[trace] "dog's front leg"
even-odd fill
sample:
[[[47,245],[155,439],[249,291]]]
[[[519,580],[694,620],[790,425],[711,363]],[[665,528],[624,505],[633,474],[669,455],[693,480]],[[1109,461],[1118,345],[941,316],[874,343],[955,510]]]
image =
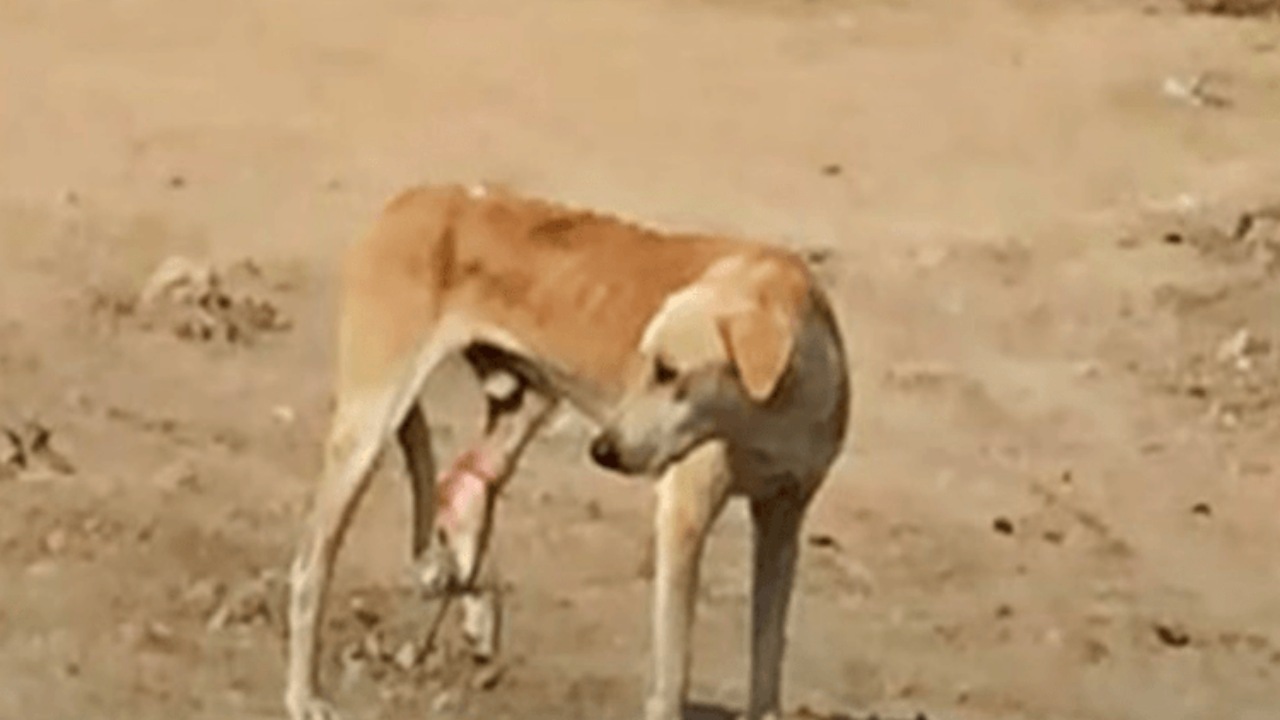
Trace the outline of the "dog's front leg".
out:
[[[701,555],[708,531],[724,505],[730,482],[723,443],[708,442],[668,469],[659,482],[655,523],[656,561],[652,615],[652,675],[645,710],[645,720],[679,720],[687,692],[690,661],[690,634],[694,618]]]
[[[752,499],[751,506],[754,535],[754,555],[752,585],[750,682],[746,720],[778,720],[781,716],[781,678],[785,646],[787,615],[793,588],[799,545],[800,530],[808,499],[808,494],[789,488],[776,494]]]

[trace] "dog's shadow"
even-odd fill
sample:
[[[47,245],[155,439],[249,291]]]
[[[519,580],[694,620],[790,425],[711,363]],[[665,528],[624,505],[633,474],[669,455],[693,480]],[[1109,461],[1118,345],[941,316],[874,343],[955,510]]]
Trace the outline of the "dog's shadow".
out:
[[[744,716],[741,712],[719,705],[694,703],[686,706],[683,715],[683,720],[736,720]],[[837,712],[830,714],[824,714],[820,716],[829,720],[860,720],[863,716],[855,716],[844,713]],[[914,716],[915,720],[921,720],[926,717],[923,713],[919,713]],[[874,720],[880,716],[873,714],[865,716],[868,720]]]
[[[686,706],[683,713],[683,720],[735,720],[742,714],[724,706],[708,704],[693,703]]]

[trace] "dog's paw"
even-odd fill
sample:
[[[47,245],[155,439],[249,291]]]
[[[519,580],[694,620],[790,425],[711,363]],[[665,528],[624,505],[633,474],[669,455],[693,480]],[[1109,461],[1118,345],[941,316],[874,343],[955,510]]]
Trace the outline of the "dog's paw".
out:
[[[449,592],[454,586],[457,573],[452,555],[441,541],[433,544],[415,562],[413,570],[413,580],[419,592],[426,598],[437,598]]]
[[[480,662],[488,662],[497,654],[499,623],[498,597],[493,592],[481,592],[463,596],[463,633],[468,642],[469,648],[473,658]]]
[[[317,696],[312,695],[304,698],[291,698],[286,700],[289,720],[342,720],[341,716],[329,702]]]

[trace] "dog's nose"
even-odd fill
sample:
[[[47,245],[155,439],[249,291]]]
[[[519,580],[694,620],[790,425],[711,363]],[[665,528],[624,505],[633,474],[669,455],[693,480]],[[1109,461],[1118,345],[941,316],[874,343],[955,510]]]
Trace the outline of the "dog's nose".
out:
[[[612,436],[606,433],[597,436],[590,444],[590,455],[595,462],[604,468],[615,470],[619,468],[620,458],[618,447]]]

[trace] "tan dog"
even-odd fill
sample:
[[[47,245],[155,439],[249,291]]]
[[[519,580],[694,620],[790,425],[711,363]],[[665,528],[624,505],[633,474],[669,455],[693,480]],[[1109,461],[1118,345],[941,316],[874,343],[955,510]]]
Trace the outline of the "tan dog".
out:
[[[562,398],[601,428],[589,451],[598,464],[624,473],[658,477],[651,682],[645,720],[677,720],[686,695],[699,559],[708,530],[730,495],[746,495],[755,526],[749,720],[778,716],[785,627],[804,511],[844,442],[850,395],[843,345],[830,308],[801,260],[784,250],[715,236],[665,235],[608,217],[484,188],[447,186],[413,189],[390,203],[365,241],[355,244],[345,260],[339,333],[337,404],[313,508],[293,566],[286,703],[292,720],[330,720],[337,716],[319,694],[317,637],[335,554],[382,449],[394,435],[406,455],[414,501],[414,553],[464,594],[465,628],[482,656],[493,652],[497,602],[477,582],[497,488],[511,473],[522,449]],[[461,353],[481,377],[489,404],[485,432],[472,449],[437,479],[419,393],[429,373],[449,353]]]

